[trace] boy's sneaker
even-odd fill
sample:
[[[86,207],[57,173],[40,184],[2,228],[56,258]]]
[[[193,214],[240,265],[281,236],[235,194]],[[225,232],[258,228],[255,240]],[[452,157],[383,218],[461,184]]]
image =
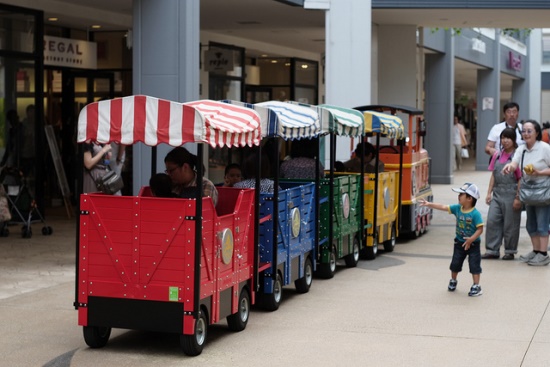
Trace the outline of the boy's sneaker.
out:
[[[537,266],[541,266],[548,265],[550,262],[550,258],[548,255],[544,255],[540,253],[538,253],[533,259],[527,262],[528,265]]]
[[[532,259],[538,254],[533,251],[532,251],[527,254],[523,255],[520,256],[519,259],[524,262],[528,262],[532,260]]]
[[[468,295],[472,297],[476,297],[482,295],[483,293],[483,292],[480,286],[475,284],[471,287],[471,288],[468,294]]]
[[[450,290],[451,292],[456,290],[457,284],[457,280],[453,279],[452,278],[449,282],[448,288],[449,292]]]

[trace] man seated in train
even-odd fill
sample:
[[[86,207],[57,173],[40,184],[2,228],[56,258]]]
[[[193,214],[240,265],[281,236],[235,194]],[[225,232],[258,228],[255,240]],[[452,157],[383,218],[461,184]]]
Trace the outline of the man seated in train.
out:
[[[357,145],[352,158],[344,163],[345,168],[349,172],[361,172],[361,156],[364,151],[364,172],[369,173],[376,173],[376,149],[371,143],[367,142],[359,142]],[[378,165],[378,172],[384,172],[384,163],[379,160]]]

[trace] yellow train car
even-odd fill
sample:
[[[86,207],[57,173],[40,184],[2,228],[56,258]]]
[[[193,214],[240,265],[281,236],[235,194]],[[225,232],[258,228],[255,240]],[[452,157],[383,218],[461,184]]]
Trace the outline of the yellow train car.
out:
[[[357,107],[359,111],[375,111],[392,115],[400,118],[404,122],[406,137],[400,143],[390,139],[387,145],[378,145],[379,159],[385,163],[385,169],[400,172],[401,187],[399,200],[400,204],[399,235],[415,238],[426,232],[432,218],[432,210],[426,207],[420,207],[418,200],[423,199],[433,201],[433,195],[430,180],[430,158],[428,152],[423,146],[423,141],[426,129],[423,111],[410,107],[395,105],[374,105]]]
[[[400,172],[391,170],[380,171],[380,155],[376,154],[375,173],[365,173],[363,183],[364,188],[363,203],[365,234],[365,245],[362,254],[364,259],[374,259],[377,255],[379,245],[383,245],[385,251],[390,253],[394,249],[399,231],[400,193]],[[381,138],[388,139],[395,142],[400,141],[405,137],[403,125],[400,118],[386,114],[372,111],[364,111],[365,129],[365,136],[376,139],[375,145],[380,146]]]

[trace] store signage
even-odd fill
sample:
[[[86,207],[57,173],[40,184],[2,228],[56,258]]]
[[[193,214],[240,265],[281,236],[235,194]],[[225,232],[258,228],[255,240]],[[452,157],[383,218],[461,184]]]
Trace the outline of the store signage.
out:
[[[86,69],[97,69],[97,44],[93,42],[49,36],[44,36],[44,65]]]
[[[226,50],[216,49],[214,50],[209,50],[205,52],[205,71],[211,72],[218,71],[232,71],[234,67],[233,62],[233,50]]]
[[[516,55],[514,52],[510,51],[509,52],[509,68],[515,71],[521,71],[522,66],[521,63],[521,55]]]

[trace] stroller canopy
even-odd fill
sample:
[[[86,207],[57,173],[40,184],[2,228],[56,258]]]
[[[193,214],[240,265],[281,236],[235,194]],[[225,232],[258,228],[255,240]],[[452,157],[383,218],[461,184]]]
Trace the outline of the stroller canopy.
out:
[[[184,103],[175,102],[142,95],[127,97],[95,102],[84,107],[79,116],[77,142],[91,141],[102,143],[118,142],[125,145],[141,142],[149,146],[155,146],[162,143],[177,147],[189,142],[206,143],[214,147],[251,146],[260,144],[261,134],[260,117],[257,112],[251,109],[210,100],[202,100]]]

